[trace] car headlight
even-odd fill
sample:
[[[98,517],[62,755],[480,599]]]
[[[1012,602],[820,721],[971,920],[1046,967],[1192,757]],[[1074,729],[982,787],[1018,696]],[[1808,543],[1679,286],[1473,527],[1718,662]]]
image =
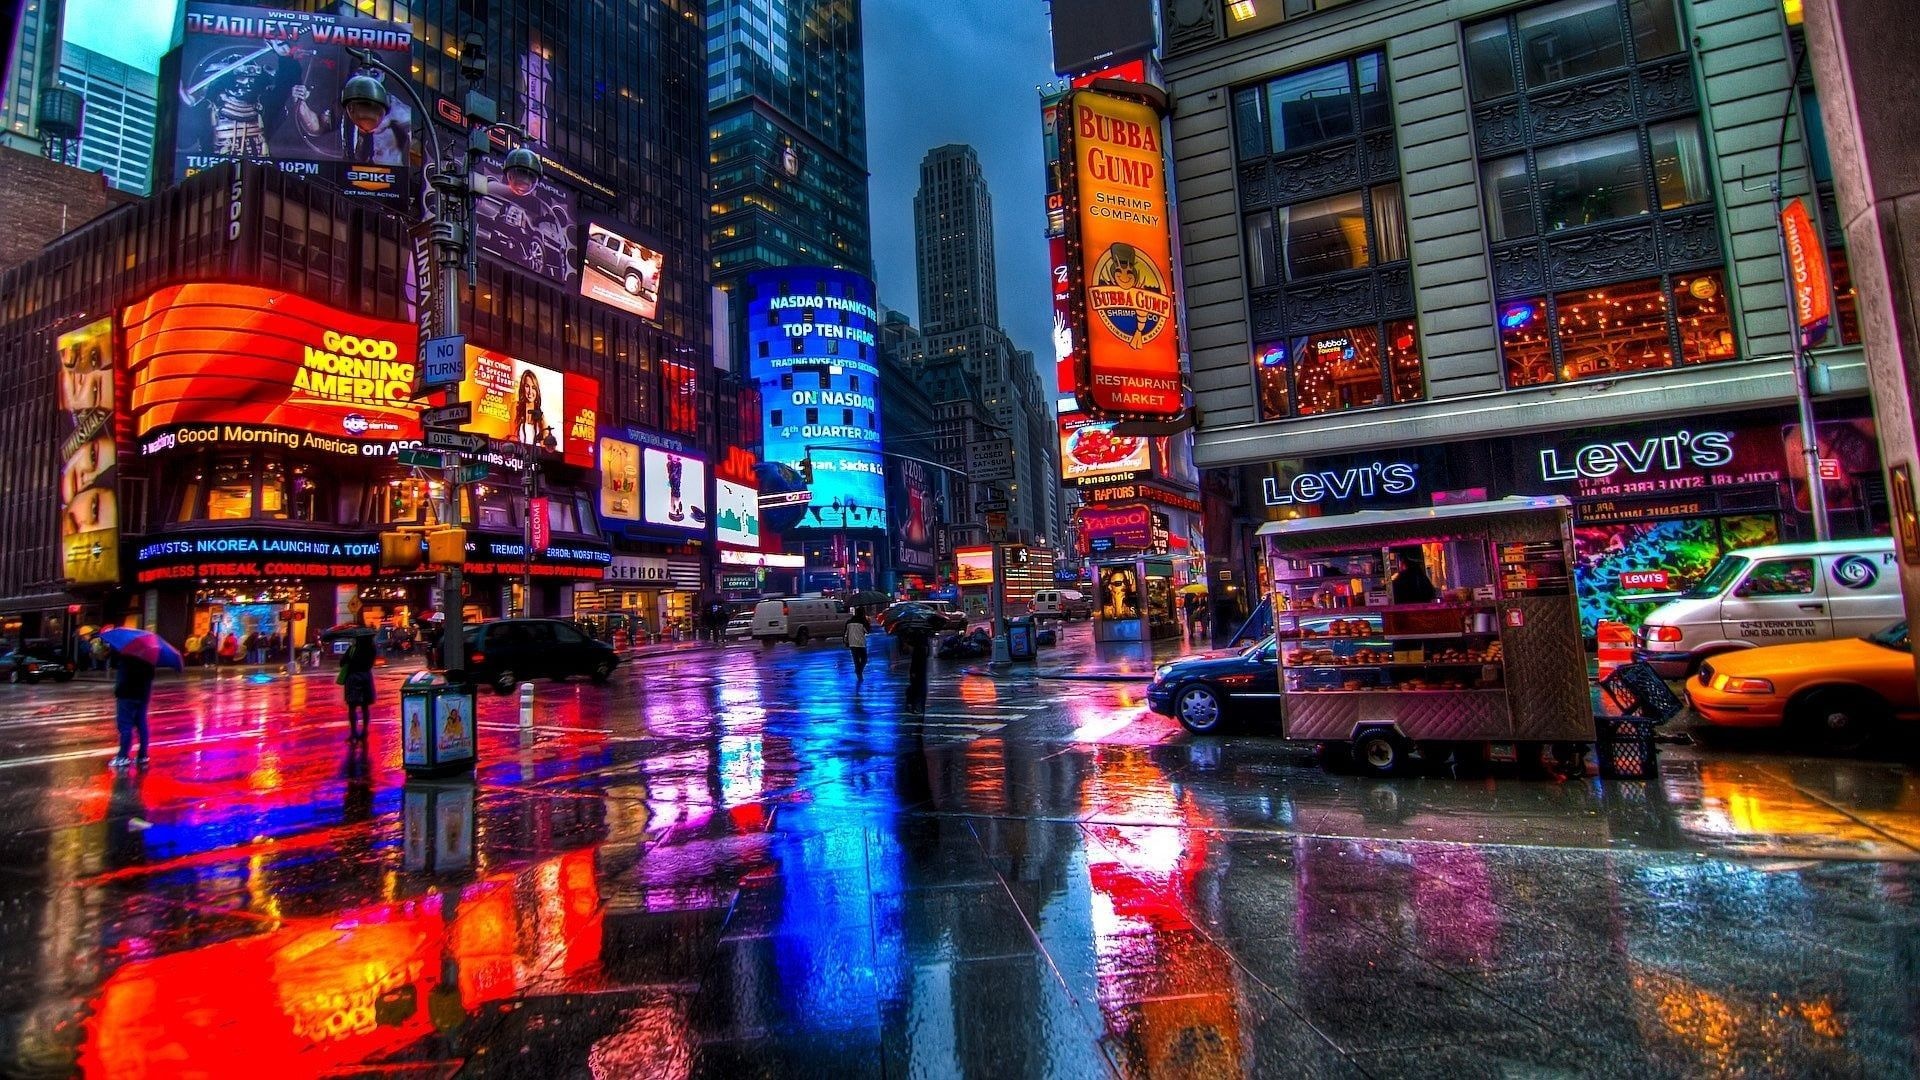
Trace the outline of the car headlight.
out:
[[[1727,693],[1738,694],[1770,695],[1774,693],[1774,686],[1769,679],[1720,675],[1716,678],[1717,688]]]
[[[1155,670],[1153,682],[1158,683],[1163,683],[1174,666],[1170,664],[1160,666]]]

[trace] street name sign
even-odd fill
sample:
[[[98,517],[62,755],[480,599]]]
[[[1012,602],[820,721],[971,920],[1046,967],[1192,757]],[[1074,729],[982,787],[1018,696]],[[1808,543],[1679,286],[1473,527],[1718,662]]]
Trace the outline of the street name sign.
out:
[[[486,479],[490,471],[489,466],[481,462],[476,462],[459,466],[454,472],[453,482],[457,484],[475,483]]]
[[[466,401],[435,408],[425,409],[421,415],[421,423],[428,428],[455,429],[471,421],[472,411],[471,404]]]
[[[488,448],[488,439],[483,435],[470,433],[435,430],[426,430],[424,440],[425,445],[430,448],[469,453],[482,453]]]
[[[421,344],[422,372],[421,384],[424,389],[436,389],[457,384],[465,378],[464,337],[456,335],[429,339]]]
[[[443,467],[444,461],[442,454],[418,449],[404,448],[397,452],[396,457],[400,464],[407,467],[435,469]]]

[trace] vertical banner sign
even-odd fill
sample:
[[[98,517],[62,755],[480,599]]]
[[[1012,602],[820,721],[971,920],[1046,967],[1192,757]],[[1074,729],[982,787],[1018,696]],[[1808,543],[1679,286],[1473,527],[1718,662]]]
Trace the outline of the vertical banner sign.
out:
[[[539,497],[529,500],[529,551],[535,555],[545,554],[549,546],[550,530],[550,506],[548,497]]]
[[[112,341],[112,321],[110,316],[58,337],[56,344],[60,369],[59,397],[61,408],[71,416],[72,429],[61,447],[61,536],[65,579],[76,585],[110,584],[118,581],[118,523],[116,490],[115,383]]]
[[[1794,197],[1782,210],[1781,225],[1786,244],[1796,321],[1802,347],[1810,347],[1825,337],[1831,317],[1831,283],[1823,245],[1802,200]]]
[[[1069,97],[1070,122],[1061,128],[1068,200],[1068,268],[1074,284],[1074,346],[1078,352],[1077,393],[1086,410],[1112,417],[1165,418],[1182,412],[1180,357],[1172,283],[1172,255],[1160,115],[1152,106],[1106,92],[1082,89]]]

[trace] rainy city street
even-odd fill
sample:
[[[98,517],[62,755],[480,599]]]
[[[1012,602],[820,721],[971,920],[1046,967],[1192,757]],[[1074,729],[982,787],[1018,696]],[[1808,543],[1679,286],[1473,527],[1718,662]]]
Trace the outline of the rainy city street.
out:
[[[153,761],[146,771],[109,772],[111,704],[102,683],[0,688],[0,807],[6,820],[0,889],[5,1075],[242,1075],[796,1076],[1583,1075],[1910,1075],[1918,1065],[1920,789],[1905,766],[1795,757],[1766,747],[1670,749],[1659,782],[1431,777],[1383,781],[1325,774],[1307,753],[1252,734],[1201,740],[1143,709],[1140,682],[988,677],[984,669],[940,668],[924,717],[900,709],[905,674],[878,663],[863,688],[851,688],[844,648],[688,648],[623,666],[611,686],[542,684],[531,731],[512,697],[481,697],[479,770],[472,783],[407,784],[393,721],[400,669],[384,670],[369,752],[351,755],[338,690],[326,673],[169,677],[156,693]]]

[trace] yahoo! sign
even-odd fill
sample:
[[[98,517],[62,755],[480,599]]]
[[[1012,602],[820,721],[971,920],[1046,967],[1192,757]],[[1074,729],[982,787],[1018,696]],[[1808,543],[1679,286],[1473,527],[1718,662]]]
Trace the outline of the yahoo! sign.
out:
[[[1287,480],[1277,477],[1263,478],[1264,502],[1270,506],[1318,503],[1328,499],[1337,500],[1365,499],[1383,496],[1401,496],[1411,494],[1417,488],[1417,465],[1410,463],[1373,462],[1343,469],[1303,472]]]

